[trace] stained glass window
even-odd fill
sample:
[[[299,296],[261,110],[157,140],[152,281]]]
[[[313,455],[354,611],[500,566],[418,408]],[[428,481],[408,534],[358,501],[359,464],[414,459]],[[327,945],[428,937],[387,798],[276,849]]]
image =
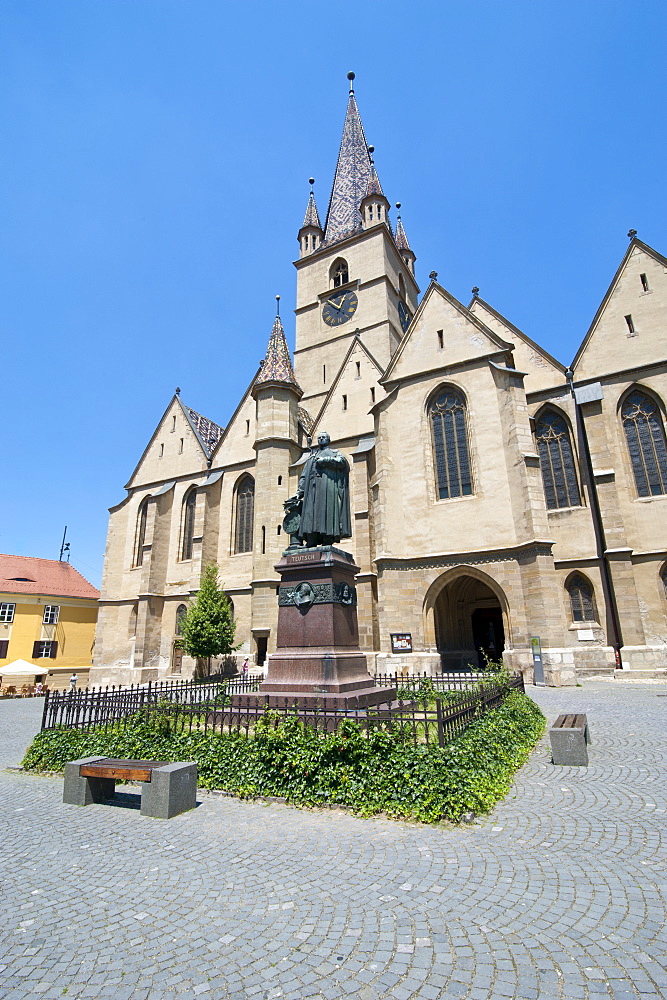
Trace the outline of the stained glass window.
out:
[[[181,559],[186,560],[191,559],[192,555],[197,493],[196,489],[191,489],[186,495],[183,506],[183,528],[181,554]]]
[[[566,583],[570,599],[573,622],[590,622],[597,621],[597,614],[592,587],[589,581],[581,574],[576,574]]]
[[[555,411],[547,411],[536,422],[536,440],[541,462],[541,468],[547,509],[565,508],[581,505],[581,500],[568,425],[563,417]]]
[[[662,419],[657,403],[645,393],[635,390],[626,399],[621,410],[621,414],[638,494],[643,497],[662,495],[667,493],[667,449]]]
[[[448,499],[472,494],[472,480],[466,428],[466,403],[461,393],[449,387],[440,391],[429,407],[429,415],[432,427],[436,480],[439,499]]]
[[[245,476],[239,484],[237,491],[235,541],[235,552],[239,553],[252,551],[253,541],[254,502],[255,482],[251,476]]]
[[[181,604],[177,607],[176,614],[175,629],[175,633],[178,637],[182,635],[182,622],[184,618],[187,613],[187,607],[185,604]]]

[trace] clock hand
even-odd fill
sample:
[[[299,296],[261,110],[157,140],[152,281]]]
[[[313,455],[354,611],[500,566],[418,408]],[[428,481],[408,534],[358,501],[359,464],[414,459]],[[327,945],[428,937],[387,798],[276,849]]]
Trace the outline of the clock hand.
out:
[[[330,300],[331,304],[338,310],[340,311],[342,307],[343,302],[341,299],[341,304],[337,305],[333,298],[331,299]]]

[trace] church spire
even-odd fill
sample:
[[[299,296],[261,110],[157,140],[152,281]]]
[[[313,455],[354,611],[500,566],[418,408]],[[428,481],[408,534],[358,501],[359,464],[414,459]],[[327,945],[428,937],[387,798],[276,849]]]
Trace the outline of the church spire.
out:
[[[296,390],[300,398],[302,391],[295,377],[282,323],[278,312],[280,296],[277,296],[277,313],[269,340],[265,358],[253,386],[253,394],[256,389],[271,384],[277,384],[289,386]]]
[[[382,222],[389,224],[388,213],[390,206],[382,190],[373,159],[374,147],[369,145],[368,150],[370,158],[371,173],[368,182],[365,196],[362,201],[360,206],[363,228],[367,229]]]
[[[400,213],[401,203],[396,203],[397,215],[395,238],[396,245],[405,263],[414,275],[414,265],[416,256],[410,247],[405,231]]]
[[[315,200],[313,188],[314,182],[314,178],[310,178],[309,181],[311,187],[304,221],[298,234],[298,238],[300,245],[300,257],[303,257],[311,253],[321,245],[323,237],[323,233]]]
[[[325,243],[334,243],[362,229],[362,221],[360,205],[367,192],[372,173],[372,167],[362,123],[359,115],[353,88],[354,73],[349,73],[350,90],[343,132],[325,227]]]
[[[311,188],[308,201],[307,208],[302,227],[303,228],[310,226],[321,229],[321,225],[317,208],[314,197],[314,192],[312,186],[314,183],[314,178],[310,179]]]

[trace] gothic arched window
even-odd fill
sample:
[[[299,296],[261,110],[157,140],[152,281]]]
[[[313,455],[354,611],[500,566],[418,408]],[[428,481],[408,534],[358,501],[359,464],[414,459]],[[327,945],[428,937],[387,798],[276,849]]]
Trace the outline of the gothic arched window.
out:
[[[144,549],[146,533],[148,506],[150,495],[141,502],[138,513],[133,564],[136,567],[140,567],[143,563]]]
[[[181,560],[188,560],[192,558],[197,492],[193,487],[186,495],[183,504],[183,511],[181,555]]]
[[[235,546],[235,553],[251,552],[253,547],[253,530],[255,481],[251,476],[247,475],[238,483],[236,499]]]
[[[338,287],[349,282],[349,271],[347,262],[342,258],[338,258],[332,266],[330,273],[331,280],[334,287]]]
[[[592,622],[597,621],[597,613],[592,585],[581,573],[576,573],[567,581],[566,588],[570,598],[572,622]]]
[[[542,414],[537,421],[535,433],[540,460],[547,509],[554,509],[580,506],[581,500],[574,460],[569,429],[564,417],[555,411],[550,410]]]
[[[638,390],[634,390],[626,398],[620,410],[638,494],[642,497],[654,496],[667,494],[667,449],[663,424],[658,404],[649,395]]]
[[[436,478],[436,483],[439,499],[448,499],[472,494],[472,479],[468,446],[466,423],[466,405],[464,397],[459,391],[451,387],[443,387],[429,405],[429,419],[431,424]]]
[[[187,606],[184,604],[180,604],[177,608],[176,612],[175,625],[175,636],[182,636],[182,622],[184,618],[187,613]]]

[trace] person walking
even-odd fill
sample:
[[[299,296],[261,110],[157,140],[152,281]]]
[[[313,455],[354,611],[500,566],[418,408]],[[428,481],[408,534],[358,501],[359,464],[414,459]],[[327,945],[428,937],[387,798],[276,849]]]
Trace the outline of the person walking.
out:
[[[78,680],[78,675],[74,671],[70,678],[69,682],[70,686],[70,690],[73,692],[76,688]]]

